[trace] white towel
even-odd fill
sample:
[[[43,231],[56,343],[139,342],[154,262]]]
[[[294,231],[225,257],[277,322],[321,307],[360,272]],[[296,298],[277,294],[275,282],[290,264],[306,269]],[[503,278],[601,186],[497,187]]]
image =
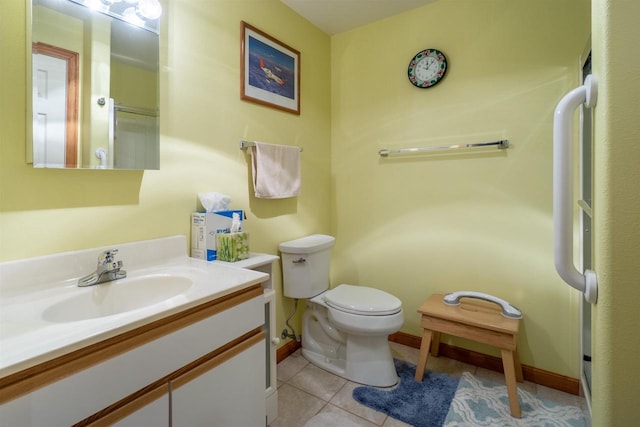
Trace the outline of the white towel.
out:
[[[282,198],[294,197],[300,194],[301,185],[300,166],[300,147],[271,144],[256,142],[251,150],[254,193],[257,198],[275,199]]]

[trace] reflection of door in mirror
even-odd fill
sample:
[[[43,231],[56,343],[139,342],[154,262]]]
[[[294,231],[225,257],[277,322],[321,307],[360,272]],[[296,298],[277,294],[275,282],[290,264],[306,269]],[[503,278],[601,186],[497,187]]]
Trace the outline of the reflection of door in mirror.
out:
[[[34,143],[33,162],[36,167],[55,165],[59,167],[77,167],[78,139],[77,123],[78,117],[78,53],[61,48],[42,43],[33,43],[33,133]]]

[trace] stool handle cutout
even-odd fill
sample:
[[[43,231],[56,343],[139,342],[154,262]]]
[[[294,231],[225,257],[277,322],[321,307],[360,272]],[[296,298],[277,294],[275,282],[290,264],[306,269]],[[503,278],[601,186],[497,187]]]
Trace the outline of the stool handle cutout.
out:
[[[443,297],[443,302],[448,305],[460,305],[460,298],[474,298],[479,299],[500,305],[502,310],[502,316],[513,319],[522,319],[522,314],[520,310],[506,301],[497,297],[484,293],[469,291],[460,291],[447,294]]]

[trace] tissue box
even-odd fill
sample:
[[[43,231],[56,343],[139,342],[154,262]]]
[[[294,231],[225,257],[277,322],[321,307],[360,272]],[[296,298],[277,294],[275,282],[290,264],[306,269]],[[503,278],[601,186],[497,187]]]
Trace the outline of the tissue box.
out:
[[[236,232],[232,233],[219,233],[216,235],[217,243],[217,259],[221,261],[234,262],[249,258],[249,234],[246,232]]]
[[[234,213],[238,213],[241,220],[247,219],[243,210],[226,210],[215,212],[196,212],[192,213],[191,257],[209,261],[213,261],[217,259],[216,236],[219,233],[229,233],[232,222],[232,217]]]

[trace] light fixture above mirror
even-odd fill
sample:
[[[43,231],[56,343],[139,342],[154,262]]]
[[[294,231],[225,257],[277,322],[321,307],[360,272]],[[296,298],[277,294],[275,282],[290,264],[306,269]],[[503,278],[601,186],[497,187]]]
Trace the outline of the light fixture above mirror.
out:
[[[134,25],[147,29],[156,33],[159,33],[158,21],[162,14],[162,6],[158,0],[69,0],[73,2],[128,22]]]

